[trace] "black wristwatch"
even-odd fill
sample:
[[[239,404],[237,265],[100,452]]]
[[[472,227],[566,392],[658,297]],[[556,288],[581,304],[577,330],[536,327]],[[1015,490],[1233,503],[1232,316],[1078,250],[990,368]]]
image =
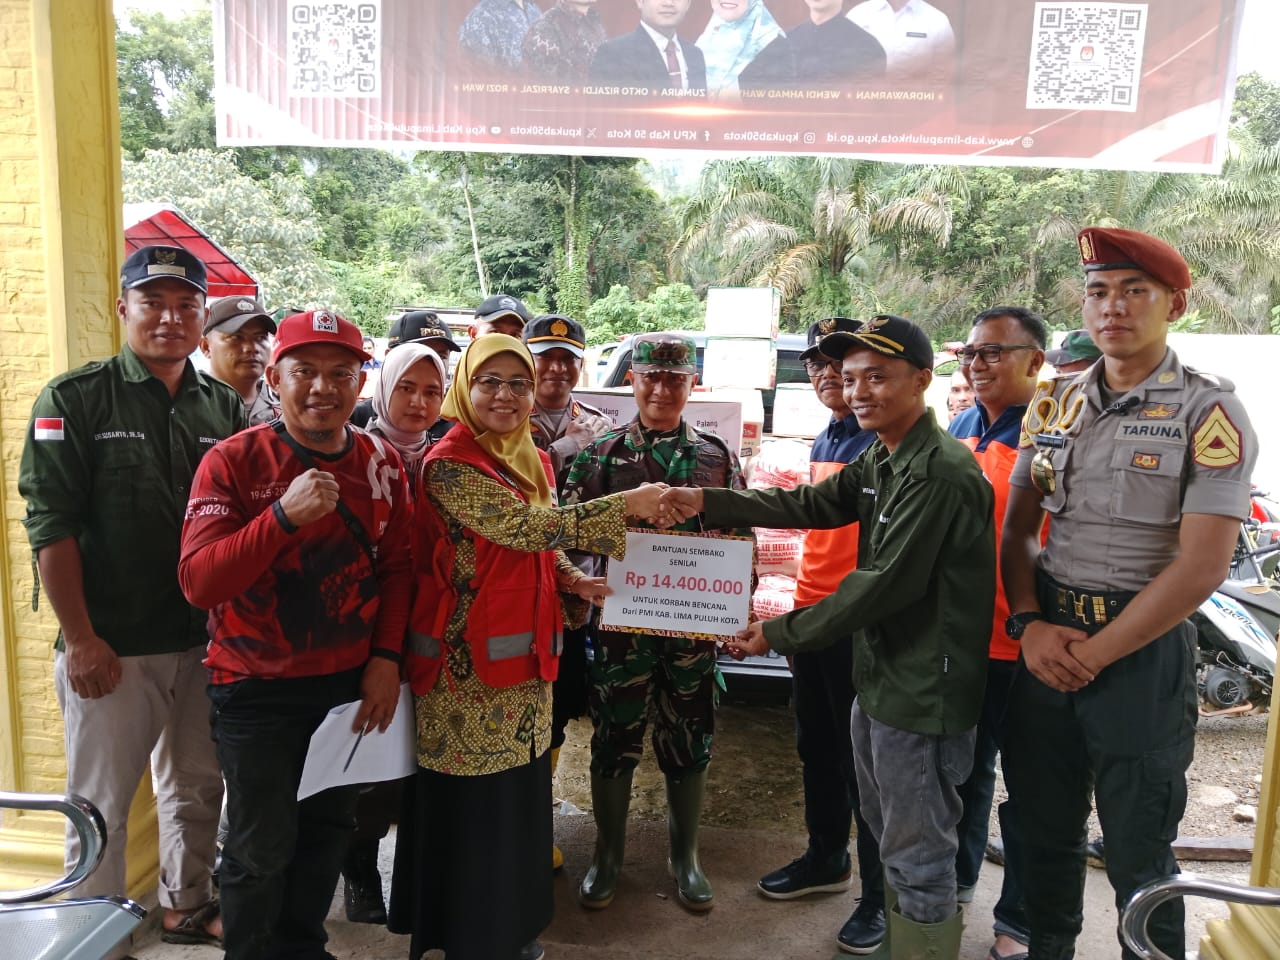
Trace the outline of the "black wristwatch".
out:
[[[1020,640],[1027,626],[1033,622],[1042,621],[1046,618],[1039,612],[1029,611],[1011,614],[1005,621],[1005,632],[1010,639]]]

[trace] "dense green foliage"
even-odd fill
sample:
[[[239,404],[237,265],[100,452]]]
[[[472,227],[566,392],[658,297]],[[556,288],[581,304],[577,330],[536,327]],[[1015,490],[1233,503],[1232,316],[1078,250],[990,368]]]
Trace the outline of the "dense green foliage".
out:
[[[593,343],[640,330],[701,327],[705,290],[713,285],[772,284],[782,291],[784,328],[800,331],[820,316],[897,312],[925,324],[938,340],[962,337],[974,312],[999,303],[1030,304],[1060,329],[1074,326],[1080,308],[1076,230],[1090,223],[1155,231],[1179,247],[1194,269],[1193,306],[1196,330],[1269,333],[1280,309],[1280,88],[1252,73],[1239,79],[1233,114],[1231,153],[1220,176],[995,167],[916,166],[832,158],[760,158],[710,161],[694,181],[673,161],[442,152],[402,153],[370,149],[214,148],[211,18],[205,10],[178,18],[133,14],[118,32],[118,71],[127,199],[175,203],[260,278],[270,307],[332,304],[370,332],[382,332],[389,310],[407,304],[471,307],[493,291],[519,295],[535,310],[557,310],[584,319]]]

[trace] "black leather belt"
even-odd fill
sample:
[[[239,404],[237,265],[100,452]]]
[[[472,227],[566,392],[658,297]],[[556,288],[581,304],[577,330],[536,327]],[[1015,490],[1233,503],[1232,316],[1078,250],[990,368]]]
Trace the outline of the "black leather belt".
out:
[[[1131,591],[1106,592],[1073,587],[1060,583],[1041,571],[1037,571],[1038,594],[1042,612],[1049,621],[1056,624],[1075,627],[1090,633],[1095,633],[1114,620],[1137,594]]]

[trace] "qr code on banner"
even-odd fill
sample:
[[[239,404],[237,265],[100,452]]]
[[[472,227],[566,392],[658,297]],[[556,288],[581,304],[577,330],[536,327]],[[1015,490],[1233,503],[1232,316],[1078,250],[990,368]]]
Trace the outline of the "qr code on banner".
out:
[[[296,97],[351,96],[372,97],[381,94],[381,0],[328,0],[290,0],[287,12],[287,82],[289,95]]]
[[[1132,112],[1136,110],[1148,13],[1147,4],[1037,2],[1031,46],[1027,109],[1076,109]]]

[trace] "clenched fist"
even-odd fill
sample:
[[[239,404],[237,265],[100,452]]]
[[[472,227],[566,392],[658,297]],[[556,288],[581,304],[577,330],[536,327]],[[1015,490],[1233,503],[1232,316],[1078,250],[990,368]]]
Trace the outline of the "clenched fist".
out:
[[[296,527],[301,527],[324,517],[335,511],[339,499],[340,487],[333,474],[313,468],[306,471],[293,480],[279,502],[287,520]]]

